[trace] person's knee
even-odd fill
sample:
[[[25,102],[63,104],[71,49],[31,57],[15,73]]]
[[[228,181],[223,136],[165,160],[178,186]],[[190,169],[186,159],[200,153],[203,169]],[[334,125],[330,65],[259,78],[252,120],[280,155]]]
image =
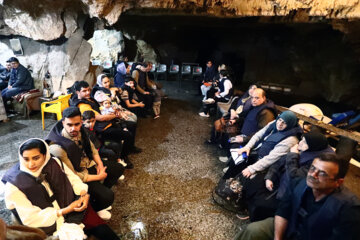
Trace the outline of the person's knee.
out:
[[[267,219],[260,221],[251,223],[243,230],[237,235],[236,239],[243,240],[251,239],[258,240],[269,240],[273,239],[274,233],[273,235],[274,229],[274,218],[267,218]]]
[[[104,187],[104,188],[100,195],[100,199],[98,199],[101,205],[105,207],[105,208],[111,205],[114,201],[114,192],[110,189],[106,187]]]

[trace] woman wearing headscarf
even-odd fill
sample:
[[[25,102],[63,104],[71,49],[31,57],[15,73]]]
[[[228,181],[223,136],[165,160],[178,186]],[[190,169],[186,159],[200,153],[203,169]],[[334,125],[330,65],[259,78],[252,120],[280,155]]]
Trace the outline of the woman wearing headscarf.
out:
[[[119,88],[115,87],[111,87],[110,78],[105,74],[100,74],[97,78],[97,83],[92,90],[91,95],[97,101],[101,104],[104,100],[110,98],[112,102],[113,106],[114,106],[120,111],[116,111],[119,113],[118,118],[118,125],[129,130],[133,136],[134,142],[136,137],[137,121],[137,115],[121,106],[121,98],[120,96],[123,91]]]
[[[241,172],[244,177],[247,178],[253,177],[256,173],[261,172],[267,169],[282,157],[288,153],[291,147],[298,143],[302,131],[298,124],[297,118],[293,112],[289,111],[285,111],[277,117],[277,119],[269,123],[255,134],[244,147],[237,150],[232,149],[231,151],[237,151],[240,157],[244,153],[250,157],[236,165],[234,159],[230,160],[229,164],[229,168],[222,179],[226,179],[234,177]],[[252,154],[249,156],[251,150]]]
[[[40,139],[34,138],[26,141],[19,146],[19,162],[9,170],[6,173],[2,179],[5,185],[5,203],[7,208],[11,210],[21,223],[26,226],[40,228],[49,235],[56,235],[63,236],[68,234],[72,234],[74,238],[84,235],[82,228],[85,226],[84,230],[87,235],[93,235],[100,239],[119,239],[113,231],[97,215],[88,203],[90,195],[86,193],[88,188],[66,165],[62,164],[60,160],[51,156],[46,142]]]
[[[326,137],[322,134],[318,132],[312,132],[304,134],[300,142],[292,147],[288,153],[270,167],[267,172],[259,174],[254,178],[248,181],[244,185],[243,191],[249,211],[250,219],[252,221],[258,221],[274,215],[277,204],[277,200],[283,197],[289,185],[292,178],[305,177],[309,169],[314,158],[318,157],[323,153],[332,153],[334,152],[328,144]]]

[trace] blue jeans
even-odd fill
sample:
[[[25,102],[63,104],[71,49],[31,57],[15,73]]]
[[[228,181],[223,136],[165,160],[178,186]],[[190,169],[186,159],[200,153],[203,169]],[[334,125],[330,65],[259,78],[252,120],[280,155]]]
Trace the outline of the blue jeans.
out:
[[[16,95],[22,92],[24,92],[28,90],[23,90],[19,88],[15,87],[16,88],[12,88],[10,89],[6,88],[3,90],[1,92],[2,97],[5,104],[6,104],[7,101],[11,99],[11,97]]]

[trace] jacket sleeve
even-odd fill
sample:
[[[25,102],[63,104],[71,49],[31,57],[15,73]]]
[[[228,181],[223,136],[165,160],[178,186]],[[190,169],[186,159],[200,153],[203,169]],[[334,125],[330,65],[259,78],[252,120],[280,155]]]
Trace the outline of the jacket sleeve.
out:
[[[300,177],[305,177],[310,167],[311,162],[308,164],[301,167],[300,168],[299,163],[300,156],[299,154],[290,152],[290,154],[289,152],[286,159],[286,163],[285,167],[287,172],[291,178]]]
[[[17,74],[17,79],[13,85],[11,86],[14,87],[24,87],[24,85],[29,84],[28,80],[29,80],[28,78],[30,77],[28,71],[27,73],[27,69],[26,69],[20,68],[22,69],[18,69]]]
[[[291,147],[298,143],[298,139],[294,136],[291,136],[287,138],[278,143],[270,152],[269,154],[260,159],[256,162],[253,164],[248,166],[249,171],[253,174],[257,172],[262,171],[266,169],[281,158],[281,157],[285,155],[289,152]]]
[[[83,171],[79,172],[76,171],[73,166],[70,160],[67,155],[66,151],[63,149],[62,149],[60,145],[55,144],[51,144],[49,147],[50,153],[61,160],[66,166],[84,182],[86,182],[88,177],[88,173],[87,169],[83,169]]]
[[[268,129],[272,122],[270,122],[270,123],[261,129],[253,135],[249,141],[245,146],[245,147],[249,147],[247,148],[252,149],[255,145],[262,137],[265,133],[267,129]]]
[[[275,117],[272,111],[268,109],[263,109],[257,117],[258,127],[258,129],[260,129],[266,126],[267,124],[275,119]]]
[[[82,182],[82,180],[65,164],[63,164],[64,168],[64,171],[67,177],[73,188],[74,192],[76,195],[80,195],[81,191],[85,190],[87,193],[88,189],[88,185]],[[55,157],[56,158],[54,158],[59,165],[62,166],[62,165],[59,159]]]
[[[279,181],[284,168],[286,157],[287,156],[282,156],[280,159],[270,166],[264,178],[264,179],[268,179],[272,181],[273,182],[277,182]]]

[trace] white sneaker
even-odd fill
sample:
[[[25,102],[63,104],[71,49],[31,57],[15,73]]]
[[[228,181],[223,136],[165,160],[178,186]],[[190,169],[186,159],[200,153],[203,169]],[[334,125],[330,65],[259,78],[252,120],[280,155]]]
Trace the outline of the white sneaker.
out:
[[[223,169],[223,172],[226,173],[229,168],[230,167],[227,167]]]
[[[219,158],[219,162],[220,161],[224,163],[227,163],[229,159],[227,156],[220,156]]]
[[[118,178],[118,181],[121,181],[125,179],[125,177],[126,176],[122,175]]]
[[[128,166],[127,165],[124,161],[125,160],[120,159],[122,160],[118,160],[118,164],[119,163],[124,167]]]
[[[107,219],[108,221],[111,217],[111,213],[108,211],[104,209],[97,212],[97,213],[99,217],[106,221]]]
[[[209,98],[203,101],[205,104],[211,104],[215,103],[215,100],[213,98]]]
[[[209,114],[204,114],[206,113],[202,112],[198,114],[200,115],[198,116],[205,117],[209,118],[210,117]]]

